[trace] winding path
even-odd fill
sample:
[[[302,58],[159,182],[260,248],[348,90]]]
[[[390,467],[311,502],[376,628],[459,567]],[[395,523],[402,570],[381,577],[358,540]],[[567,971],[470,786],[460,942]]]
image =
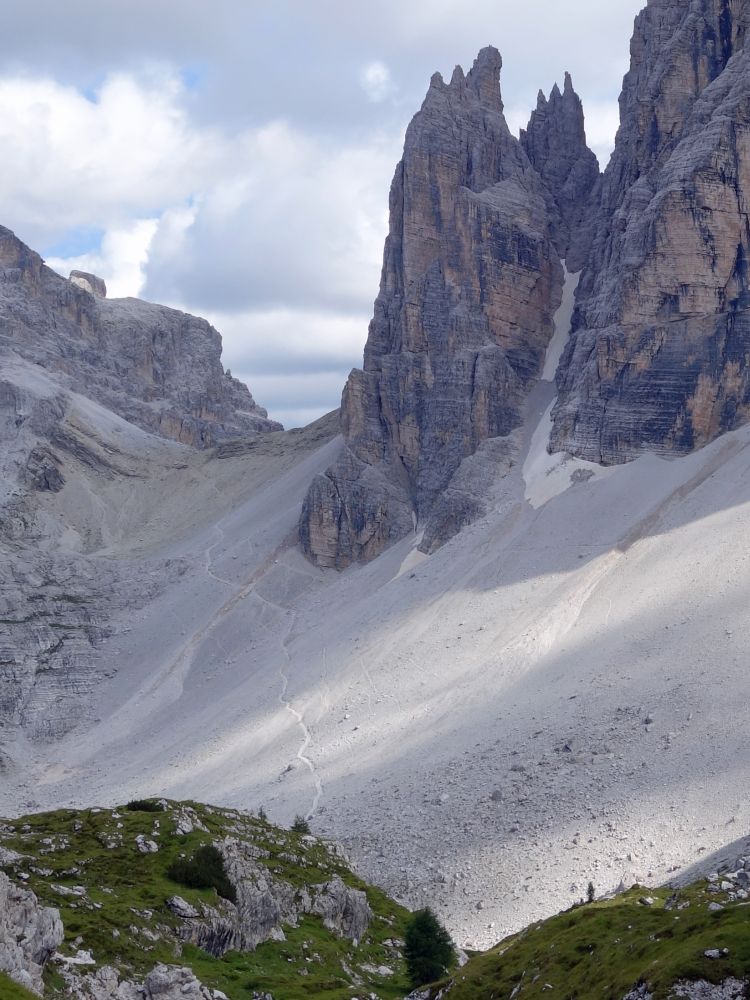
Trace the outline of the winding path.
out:
[[[289,676],[288,672],[291,665],[291,658],[288,651],[288,645],[295,622],[295,617],[293,613],[286,636],[282,643],[282,650],[286,663],[286,671],[283,665],[279,667],[279,673],[281,680],[281,690],[279,696],[279,702],[286,711],[290,713],[301,730],[303,735],[303,741],[295,756],[309,771],[314,783],[315,789],[311,807],[305,818],[309,821],[318,810],[320,802],[324,794],[324,788],[322,780],[312,760],[307,756],[305,752],[312,742],[312,736],[304,720],[303,715],[296,710],[290,700],[286,698],[289,682]]]

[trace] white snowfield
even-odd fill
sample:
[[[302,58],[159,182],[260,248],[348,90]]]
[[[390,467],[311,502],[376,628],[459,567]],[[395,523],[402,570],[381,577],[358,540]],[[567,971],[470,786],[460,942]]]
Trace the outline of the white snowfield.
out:
[[[429,558],[414,559],[415,534],[369,565],[338,573],[313,569],[295,545],[299,508],[311,477],[331,463],[342,443],[289,446],[290,435],[276,435],[247,454],[220,460],[133,431],[82,403],[78,417],[128,451],[141,479],[85,477],[44,501],[70,526],[66,536],[124,563],[153,557],[184,560],[187,570],[146,609],[122,617],[101,655],[112,676],[97,689],[96,724],[51,746],[6,745],[14,758],[29,765],[0,784],[0,812],[10,816],[24,809],[113,803],[144,795],[165,795],[266,810],[275,821],[309,813],[314,831],[341,840],[362,874],[412,904],[432,903],[461,943],[483,946],[584,896],[589,879],[600,893],[632,880],[659,882],[694,864],[750,829],[750,669],[750,427],[734,432],[690,457],[669,461],[650,456],[588,479],[578,463],[545,463],[544,437],[533,433],[552,399],[553,386],[542,384],[529,405],[528,456],[497,488],[496,510]]]

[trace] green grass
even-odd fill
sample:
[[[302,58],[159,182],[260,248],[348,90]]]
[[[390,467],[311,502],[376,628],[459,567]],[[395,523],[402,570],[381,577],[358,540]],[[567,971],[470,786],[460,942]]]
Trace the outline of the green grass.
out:
[[[0,973],[0,1000],[38,1000],[37,996],[16,983],[1,971]]]
[[[30,874],[26,883],[44,904],[59,908],[65,930],[64,955],[83,947],[91,952],[98,965],[115,965],[125,978],[142,979],[158,962],[190,966],[205,985],[222,991],[232,1000],[246,1000],[253,990],[271,992],[276,1000],[294,1000],[311,997],[343,1000],[357,994],[343,966],[354,969],[363,981],[359,991],[387,1000],[396,1000],[408,992],[402,956],[383,942],[403,935],[408,912],[356,877],[322,841],[306,842],[302,835],[279,829],[259,819],[191,803],[206,830],[177,837],[175,830],[175,802],[166,811],[116,810],[57,811],[11,821],[12,831],[0,834],[1,844],[27,857],[3,868],[12,879],[20,871]],[[214,888],[189,888],[171,881],[166,872],[172,864],[228,834],[245,838],[269,855],[259,860],[276,876],[299,890],[339,875],[347,885],[366,891],[374,917],[365,939],[358,946],[329,932],[318,918],[306,917],[297,928],[284,927],[286,941],[262,944],[255,953],[229,953],[218,960],[196,948],[179,942],[174,931],[182,922],[166,908],[166,899],[178,894],[192,904],[220,905]],[[62,996],[61,983],[49,967],[45,977],[45,997]],[[159,843],[159,853],[140,854],[134,842],[138,833]],[[395,975],[386,979],[361,970],[362,964],[394,968]],[[62,895],[54,886],[86,889],[84,896]]]
[[[727,903],[724,895],[707,894],[705,880],[677,894],[676,902],[690,904],[684,909],[665,909],[664,903],[673,893],[669,890],[648,890],[657,903],[651,907],[639,903],[645,891],[636,888],[611,900],[578,907],[530,928],[488,952],[475,957],[451,979],[450,1000],[475,1000],[508,998],[518,985],[517,1000],[553,995],[564,1000],[598,1000],[623,997],[640,982],[647,983],[656,1000],[665,1000],[676,979],[703,979],[717,983],[732,975],[740,979],[750,975],[750,903]],[[729,948],[729,957],[717,961],[704,957],[704,950]],[[707,906],[712,900],[726,905],[724,910],[710,913]]]

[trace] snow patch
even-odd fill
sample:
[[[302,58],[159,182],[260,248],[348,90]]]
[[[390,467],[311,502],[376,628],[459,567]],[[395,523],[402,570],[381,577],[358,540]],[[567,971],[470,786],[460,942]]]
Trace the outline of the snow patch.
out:
[[[400,577],[416,568],[430,557],[426,554],[418,550],[424,535],[422,530],[415,540],[412,548],[403,561],[394,579],[398,579]]]
[[[563,261],[564,275],[563,295],[561,304],[554,316],[554,321],[555,332],[547,350],[544,367],[541,377],[542,381],[554,382],[557,369],[571,331],[571,324],[575,303],[575,296],[581,276],[581,271],[571,275]]]
[[[577,459],[567,453],[549,454],[548,449],[552,428],[552,411],[556,402],[556,396],[545,411],[534,431],[523,468],[526,500],[536,509],[567,490],[573,484],[601,478],[609,474],[612,470],[594,463]],[[575,304],[575,295],[580,279],[580,272],[573,274],[569,272],[563,260],[564,278],[562,302],[554,317],[555,332],[547,350],[541,381],[553,383],[563,353],[570,335],[572,317]]]

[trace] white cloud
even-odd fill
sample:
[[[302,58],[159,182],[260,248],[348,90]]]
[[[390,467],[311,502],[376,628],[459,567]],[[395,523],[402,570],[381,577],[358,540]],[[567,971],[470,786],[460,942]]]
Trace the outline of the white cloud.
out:
[[[71,257],[49,257],[45,263],[67,278],[71,270],[80,270],[95,274],[104,279],[107,285],[108,298],[139,296],[145,283],[145,270],[150,246],[159,224],[157,219],[142,219],[121,227],[114,228],[105,233],[99,250]]]
[[[606,167],[614,146],[615,137],[619,124],[619,105],[615,100],[607,102],[597,101],[589,102],[585,108],[587,141],[589,145],[598,156],[601,169]]]
[[[540,86],[547,92],[568,68],[584,101],[589,140],[604,166],[617,124],[616,96],[626,63],[631,19],[643,0],[624,0],[612,7],[590,0],[566,8],[550,0],[521,6],[504,0],[394,0],[363,6],[340,0],[285,0],[277,7],[225,0],[209,16],[200,0],[183,0],[178,12],[147,0],[131,0],[137,15],[124,20],[115,3],[90,16],[90,0],[70,0],[64,10],[52,0],[10,5],[0,51],[0,220],[40,251],[56,247],[51,263],[65,273],[73,266],[103,275],[113,295],[139,294],[208,315],[225,335],[227,362],[235,373],[244,373],[259,401],[287,421],[336,406],[347,370],[361,361],[367,323],[378,287],[391,176],[401,151],[403,130],[420,103],[434,69],[448,75],[458,61],[468,68],[481,45],[496,44],[504,54],[503,89],[511,127],[524,127]]]
[[[391,77],[391,73],[388,67],[381,61],[374,61],[367,64],[362,70],[360,76],[360,83],[369,100],[375,103],[380,103],[392,95],[396,89]]]
[[[303,425],[338,407],[343,386],[351,369],[361,365],[370,315],[369,311],[357,316],[344,316],[334,312],[283,309],[240,313],[208,312],[205,317],[222,333],[224,364],[250,386],[256,398],[268,409],[271,416],[289,428]]]
[[[279,376],[255,374],[251,371],[232,368],[233,374],[249,384],[256,399],[267,408],[271,417],[280,421],[286,429],[302,426],[338,407],[346,378],[350,369],[325,373],[310,373],[302,371],[291,375]]]
[[[218,150],[213,146],[211,130],[194,128],[184,107],[182,84],[170,74],[152,72],[141,78],[119,74],[107,78],[91,100],[77,90],[46,79],[0,78],[0,145],[4,151],[0,163],[0,216],[6,224],[45,242],[69,227],[92,225],[103,228],[136,217],[151,216],[163,206],[190,195],[202,179],[216,169]]]
[[[376,294],[387,221],[388,188],[401,143],[401,134],[374,135],[360,144],[334,144],[306,134],[280,121],[235,137],[223,137],[221,166],[199,192],[190,211],[183,211],[177,225],[166,215],[153,243],[148,266],[146,294],[209,310],[239,311],[303,306],[313,312],[323,309],[352,313],[370,309]]]
[[[370,315],[368,311],[356,316],[344,316],[336,313],[284,309],[279,310],[230,313],[209,311],[206,317],[222,334],[227,362],[234,369],[265,375],[285,375],[300,371],[323,373],[350,369],[361,363]]]

